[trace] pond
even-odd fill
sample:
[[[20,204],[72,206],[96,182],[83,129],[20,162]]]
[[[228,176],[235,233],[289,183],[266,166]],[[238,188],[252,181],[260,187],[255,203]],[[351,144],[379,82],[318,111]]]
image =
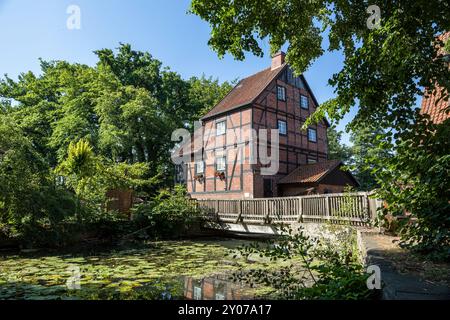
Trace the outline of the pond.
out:
[[[228,239],[224,240],[178,241],[154,242],[138,248],[119,248],[96,252],[69,254],[25,254],[0,256],[0,299],[52,300],[59,299],[84,299],[89,300],[122,299],[252,299],[270,291],[270,288],[250,288],[233,282],[229,279],[232,273],[241,269],[246,270],[261,268],[269,270],[280,267],[280,262],[275,263],[255,258],[249,261],[239,256],[235,258],[236,248],[250,242],[243,240]]]

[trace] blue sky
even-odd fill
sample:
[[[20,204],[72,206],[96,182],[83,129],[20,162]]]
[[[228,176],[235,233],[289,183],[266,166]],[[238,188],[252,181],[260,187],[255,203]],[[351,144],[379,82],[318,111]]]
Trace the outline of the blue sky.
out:
[[[199,76],[203,73],[208,76],[212,76],[222,81],[245,77],[270,65],[269,48],[268,44],[263,44],[265,55],[262,59],[249,54],[245,61],[235,61],[230,55],[221,60],[207,45],[210,31],[209,25],[196,16],[187,13],[190,1],[186,0],[41,0],[0,0],[0,75],[7,74],[15,79],[19,73],[30,70],[39,73],[38,57],[47,60],[64,60],[92,65],[96,63],[96,58],[92,51],[103,48],[116,48],[120,42],[130,43],[135,50],[147,51],[173,70],[178,72],[184,77]],[[316,61],[305,75],[320,104],[333,96],[333,89],[327,85],[327,81],[332,74],[340,70],[342,63],[342,55],[338,53],[327,53]],[[68,5],[78,5],[81,10],[81,30],[70,30],[65,26],[69,16],[66,12]],[[353,115],[353,111],[340,124],[338,128],[342,130],[347,122]],[[348,142],[348,136],[344,135],[344,142]]]

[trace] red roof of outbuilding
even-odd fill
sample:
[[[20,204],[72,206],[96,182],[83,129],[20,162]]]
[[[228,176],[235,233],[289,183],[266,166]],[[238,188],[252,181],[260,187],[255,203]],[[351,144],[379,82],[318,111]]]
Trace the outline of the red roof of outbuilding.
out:
[[[324,177],[342,164],[342,162],[338,160],[331,160],[329,161],[321,162],[313,164],[301,165],[287,176],[283,178],[278,182],[279,184],[302,183],[316,183],[320,181]]]

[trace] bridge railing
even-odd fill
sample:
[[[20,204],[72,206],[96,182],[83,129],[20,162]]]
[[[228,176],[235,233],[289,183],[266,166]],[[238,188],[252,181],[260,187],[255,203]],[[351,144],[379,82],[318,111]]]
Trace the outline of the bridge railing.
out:
[[[328,221],[332,223],[348,223],[352,225],[367,225],[375,218],[377,209],[381,204],[380,200],[374,199],[370,197],[370,193],[362,192],[357,193],[333,194],[308,196],[258,199],[232,200],[196,200],[197,205],[207,214],[214,217],[223,222],[234,223],[264,224],[279,223],[306,222],[321,222]]]

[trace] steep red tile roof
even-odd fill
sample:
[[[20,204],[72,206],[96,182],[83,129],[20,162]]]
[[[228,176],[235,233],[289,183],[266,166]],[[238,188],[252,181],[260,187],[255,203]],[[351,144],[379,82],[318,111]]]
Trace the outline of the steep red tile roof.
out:
[[[242,80],[212,109],[202,118],[203,120],[220,114],[227,111],[247,105],[253,102],[271,82],[284,68],[286,65],[285,63],[283,66],[273,70],[269,68],[257,73]]]
[[[450,114],[449,110],[450,102],[442,99],[445,94],[445,92],[442,87],[435,87],[435,91],[431,94],[425,92],[424,96],[422,100],[421,113],[424,114],[428,114],[434,123],[439,124],[450,118]],[[444,42],[450,41],[450,32],[446,32],[437,38]],[[440,54],[445,54],[445,53],[442,47],[439,51]]]
[[[313,164],[301,165],[291,173],[287,176],[283,178],[278,182],[279,184],[300,183],[315,183],[320,181],[324,177],[342,164],[342,162],[338,160],[331,160],[329,161],[321,162]]]

